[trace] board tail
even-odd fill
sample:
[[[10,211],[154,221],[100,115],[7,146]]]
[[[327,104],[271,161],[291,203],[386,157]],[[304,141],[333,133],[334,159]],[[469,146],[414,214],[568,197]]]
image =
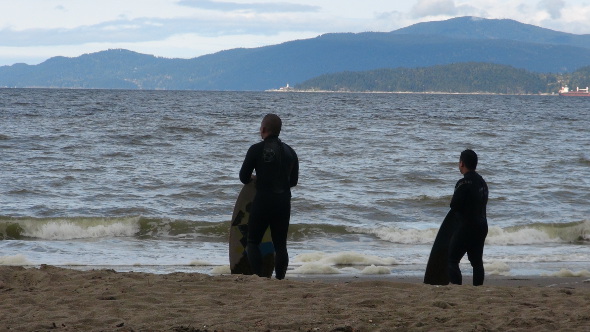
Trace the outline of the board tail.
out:
[[[454,215],[449,211],[442,223],[435,239],[426,268],[424,279],[424,284],[439,285],[447,285],[450,283],[448,265],[448,254],[451,236],[453,235],[454,229]]]

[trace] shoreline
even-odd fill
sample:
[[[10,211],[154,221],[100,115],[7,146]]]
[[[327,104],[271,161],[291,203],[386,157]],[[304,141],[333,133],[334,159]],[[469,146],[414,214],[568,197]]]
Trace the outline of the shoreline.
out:
[[[264,92],[277,93],[333,93],[356,94],[414,94],[437,95],[487,95],[510,96],[561,96],[557,93],[538,93],[534,94],[518,93],[506,93],[484,92],[455,92],[433,91],[366,91],[322,90],[303,90],[291,88],[287,90],[275,89],[270,89],[264,90]]]
[[[0,265],[0,270],[7,268],[22,268],[26,270],[41,270],[49,267],[68,271],[71,270],[80,272],[99,271],[110,271],[121,274],[130,273],[159,276],[163,276],[175,274],[195,274],[216,277],[239,276],[230,273],[229,267],[221,272],[215,272],[210,269],[195,269],[195,265],[185,269],[178,269],[182,266],[165,266],[177,268],[152,271],[143,269],[146,265],[131,266],[95,265],[97,266],[65,265],[52,265],[48,264],[32,265],[8,265]],[[484,286],[529,287],[557,287],[590,288],[590,275],[583,273],[561,275],[537,275],[519,274],[515,275],[491,274],[486,273],[485,277]],[[307,282],[324,282],[329,283],[367,281],[378,281],[417,284],[423,284],[423,273],[415,274],[398,274],[394,273],[384,274],[340,273],[336,274],[326,273],[309,273],[305,274],[288,271],[284,280]],[[473,280],[468,268],[463,274],[463,285],[471,285]],[[152,268],[157,265],[148,265]]]
[[[354,277],[298,276],[280,280],[241,275],[224,275],[214,276],[196,273],[155,274],[136,272],[116,272],[112,270],[96,270],[82,271],[43,265],[38,268],[27,268],[15,266],[0,266],[0,329],[19,331],[52,330],[67,331],[279,331],[381,331],[404,330],[421,331],[444,330],[499,331],[557,330],[586,331],[590,328],[590,314],[586,308],[590,297],[590,279],[582,277],[513,277],[488,276],[483,286],[434,286],[422,284],[419,277],[370,276]],[[465,283],[471,282],[469,278],[464,278]]]

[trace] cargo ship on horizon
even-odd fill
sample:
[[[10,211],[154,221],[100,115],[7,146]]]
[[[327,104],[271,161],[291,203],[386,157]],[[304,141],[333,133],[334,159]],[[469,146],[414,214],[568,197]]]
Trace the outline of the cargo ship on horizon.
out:
[[[583,96],[590,97],[589,87],[584,88],[586,89],[581,89],[577,86],[576,91],[569,91],[569,89],[567,86],[563,86],[559,92],[560,97],[561,96]]]

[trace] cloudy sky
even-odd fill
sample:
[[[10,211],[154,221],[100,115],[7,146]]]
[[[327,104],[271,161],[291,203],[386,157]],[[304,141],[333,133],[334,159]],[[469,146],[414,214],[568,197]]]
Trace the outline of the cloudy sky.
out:
[[[474,16],[486,18],[507,18],[555,30],[580,34],[590,34],[590,0],[404,0],[194,0],[0,0],[0,65],[10,65],[16,63],[37,64],[53,56],[65,56],[72,57],[108,49],[119,48],[170,58],[191,58],[223,50],[241,47],[249,48],[275,44],[291,40],[311,38],[330,32],[392,31],[419,22],[442,20],[460,16]]]

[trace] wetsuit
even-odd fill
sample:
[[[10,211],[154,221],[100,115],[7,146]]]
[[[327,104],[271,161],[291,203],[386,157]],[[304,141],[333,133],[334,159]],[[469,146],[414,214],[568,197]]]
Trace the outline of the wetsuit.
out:
[[[483,252],[484,244],[488,231],[486,212],[486,207],[488,199],[488,186],[482,177],[476,171],[470,171],[464,174],[464,178],[457,182],[451,202],[451,210],[455,216],[455,230],[451,239],[449,249],[449,272],[450,282],[454,284],[462,284],[462,278],[459,263],[466,252],[473,269],[473,286],[482,285],[484,280]]]
[[[290,216],[291,187],[297,185],[299,168],[297,155],[293,149],[286,144],[281,142],[277,136],[269,136],[265,140],[250,147],[247,153],[240,171],[240,181],[245,184],[250,183],[253,170],[256,170],[256,194],[252,205],[248,227],[247,249],[248,257],[252,270],[255,274],[260,275],[262,268],[262,257],[259,247],[266,229],[270,226],[272,239],[275,250],[275,275],[277,279],[284,279],[288,265],[287,238]]]

